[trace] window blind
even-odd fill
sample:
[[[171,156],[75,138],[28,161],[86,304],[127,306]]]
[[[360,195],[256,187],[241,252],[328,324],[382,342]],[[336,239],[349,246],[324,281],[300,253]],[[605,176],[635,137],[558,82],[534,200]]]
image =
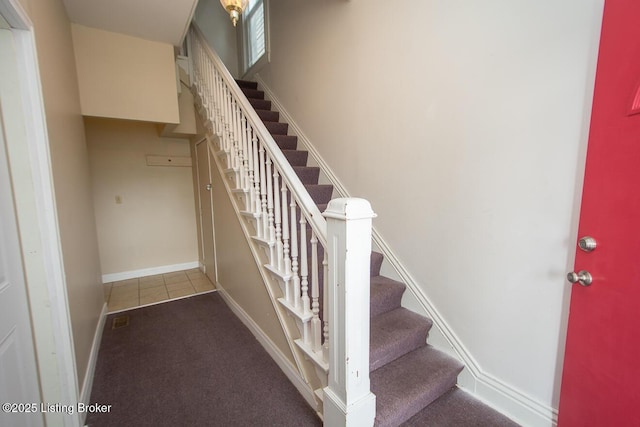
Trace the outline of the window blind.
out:
[[[264,0],[251,0],[245,16],[246,27],[245,34],[247,42],[247,69],[254,65],[262,56],[265,52],[266,45],[265,40]]]

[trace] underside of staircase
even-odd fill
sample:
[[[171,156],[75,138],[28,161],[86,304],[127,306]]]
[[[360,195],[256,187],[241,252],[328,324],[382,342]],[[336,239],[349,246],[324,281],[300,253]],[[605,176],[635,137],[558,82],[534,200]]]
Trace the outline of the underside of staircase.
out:
[[[427,339],[432,321],[401,306],[401,301],[405,288],[404,284],[380,275],[383,255],[374,251],[371,255],[370,302],[370,372],[371,390],[376,396],[376,411],[375,426],[412,425],[417,426],[518,426],[510,420],[456,387],[457,377],[464,367],[459,361],[427,344]],[[307,166],[308,152],[298,149],[297,136],[288,135],[288,124],[280,121],[279,112],[272,110],[271,101],[265,99],[264,91],[258,90],[257,82],[237,81],[242,90],[291,165],[322,213],[333,196],[333,186],[318,184],[320,172],[318,167]]]

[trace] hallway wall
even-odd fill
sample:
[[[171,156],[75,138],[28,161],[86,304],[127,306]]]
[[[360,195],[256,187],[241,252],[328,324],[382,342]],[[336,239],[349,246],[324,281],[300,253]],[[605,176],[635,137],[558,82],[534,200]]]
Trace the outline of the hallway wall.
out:
[[[481,391],[488,399],[505,392],[528,405],[532,413],[551,420],[557,407],[569,289],[564,276],[572,267],[585,150],[603,0],[582,0],[522,2],[499,0],[489,2],[457,1],[411,1],[400,6],[386,1],[312,1],[281,0],[271,2],[271,63],[258,72],[345,186],[351,196],[368,198],[378,216],[373,224],[460,341],[485,378]]]
[[[228,14],[217,0],[199,0],[194,16],[194,20],[202,31],[209,45],[213,47],[233,77],[239,77],[239,59],[238,40],[236,29],[231,22]]]
[[[197,263],[198,259],[196,227],[196,217],[191,167],[147,166],[146,155],[190,156],[189,139],[159,138],[157,126],[153,123],[86,117],[85,122],[90,162],[100,257],[103,275],[119,273],[186,263]],[[122,202],[117,204],[116,197]]]
[[[101,286],[101,276],[89,166],[84,129],[81,113],[70,24],[62,0],[20,0],[33,23],[45,111],[59,231],[64,264],[65,289],[48,289],[48,292],[66,292],[69,307],[79,388],[84,382],[95,332],[104,303],[104,298]],[[36,299],[49,309],[53,309],[47,295],[38,295]],[[47,384],[52,384],[51,378],[58,374],[63,377],[69,374],[49,371],[39,373],[48,376]],[[39,359],[48,359],[52,354],[38,354]],[[67,326],[58,324],[46,326],[56,328]],[[43,315],[38,306],[35,316]],[[61,383],[59,387],[73,387]],[[63,332],[54,330],[56,336]],[[67,313],[58,313],[64,318]],[[38,335],[43,330],[35,330]]]

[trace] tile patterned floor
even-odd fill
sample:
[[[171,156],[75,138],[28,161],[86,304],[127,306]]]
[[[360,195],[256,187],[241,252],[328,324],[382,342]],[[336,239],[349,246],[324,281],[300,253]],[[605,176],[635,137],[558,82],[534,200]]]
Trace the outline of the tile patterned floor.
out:
[[[188,270],[131,279],[104,284],[104,291],[109,313],[180,298],[191,295],[214,291],[215,287],[207,277],[198,269]]]

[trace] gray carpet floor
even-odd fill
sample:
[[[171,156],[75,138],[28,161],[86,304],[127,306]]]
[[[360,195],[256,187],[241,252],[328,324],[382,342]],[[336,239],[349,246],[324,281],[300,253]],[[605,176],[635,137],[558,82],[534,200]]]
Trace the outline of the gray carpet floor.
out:
[[[322,422],[251,333],[229,309],[217,292],[133,310],[108,316],[102,338],[91,397],[91,403],[112,405],[109,413],[88,415],[86,423],[90,427],[135,426],[320,426]],[[129,326],[112,329],[113,317],[129,315]]]

